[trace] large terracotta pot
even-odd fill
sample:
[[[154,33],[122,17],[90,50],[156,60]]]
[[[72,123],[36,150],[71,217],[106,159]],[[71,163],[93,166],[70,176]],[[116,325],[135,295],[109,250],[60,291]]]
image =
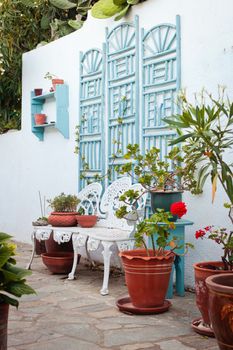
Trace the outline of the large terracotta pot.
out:
[[[67,274],[71,271],[73,263],[73,258],[74,254],[70,252],[55,252],[51,253],[45,253],[41,254],[43,263],[46,265],[50,272],[54,273],[55,274]]]
[[[232,273],[229,274],[223,274],[211,276],[206,279],[206,284],[208,288],[209,292],[209,314],[212,326],[220,349],[223,350],[233,350],[233,277]]]
[[[73,252],[73,249],[72,240],[71,238],[69,242],[66,242],[59,244],[53,239],[53,235],[51,234],[48,240],[45,240],[45,247],[46,253],[61,252]]]
[[[7,331],[8,319],[9,305],[4,303],[0,303],[0,350],[7,350]]]
[[[207,267],[211,266],[223,268],[223,263],[219,261],[211,261],[209,262],[201,262],[194,264],[195,278],[196,303],[202,316],[203,322],[205,326],[210,327],[209,309],[208,304],[208,299],[209,295],[205,280],[206,280],[207,277],[224,273],[224,274],[229,273],[229,271],[221,270],[214,270]]]
[[[98,218],[96,215],[77,215],[76,217],[78,225],[80,225],[80,226],[85,228],[89,228],[93,227],[96,223]]]
[[[147,257],[145,249],[135,249],[137,250],[124,251],[119,254],[122,259],[125,271],[125,278],[130,298],[133,305],[140,308],[150,308],[164,305],[165,296],[167,291],[174,258],[174,254],[169,254],[165,257],[152,256],[152,249],[149,250],[151,256]]]
[[[77,225],[77,221],[76,218],[77,212],[52,212],[48,218],[48,223],[56,227],[70,227],[75,226]]]

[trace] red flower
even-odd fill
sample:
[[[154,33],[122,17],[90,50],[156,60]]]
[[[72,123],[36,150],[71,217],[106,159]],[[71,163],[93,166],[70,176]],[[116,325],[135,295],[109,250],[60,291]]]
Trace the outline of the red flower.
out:
[[[205,231],[200,229],[201,230],[196,231],[195,235],[196,239],[201,238],[207,233]]]
[[[212,226],[208,226],[204,228],[204,230],[209,231],[211,230]]]
[[[172,204],[170,208],[170,212],[174,215],[177,215],[180,219],[185,213],[186,215],[187,211],[186,204],[183,202],[176,202]]]

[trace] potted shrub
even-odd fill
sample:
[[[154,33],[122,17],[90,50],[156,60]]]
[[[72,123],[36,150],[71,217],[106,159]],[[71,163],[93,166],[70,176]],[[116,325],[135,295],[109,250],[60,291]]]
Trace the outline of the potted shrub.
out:
[[[223,204],[229,211],[228,215],[233,225],[233,170],[231,162],[227,160],[226,153],[232,150],[233,142],[232,134],[233,116],[233,103],[228,99],[225,101],[224,91],[222,91],[218,99],[214,99],[211,95],[205,92],[202,93],[201,100],[194,105],[189,102],[184,94],[181,94],[180,101],[182,108],[182,113],[163,120],[178,131],[179,137],[171,142],[171,146],[182,142],[185,162],[187,167],[192,167],[194,176],[196,177],[197,191],[201,191],[206,181],[210,176],[212,183],[212,201],[214,201],[218,181],[228,197],[229,203]],[[198,278],[196,285],[196,291],[197,299],[203,300],[207,306],[208,293],[205,281],[206,277],[215,274],[232,271],[233,252],[233,243],[232,232],[228,232],[224,229],[215,230],[211,228],[209,238],[215,240],[216,243],[222,244],[224,253],[221,261],[217,262],[202,262],[194,266],[196,271],[204,270],[205,274],[202,281]],[[193,321],[194,330],[200,333],[215,336],[210,326],[209,316],[207,310],[202,315],[203,319]],[[208,226],[207,229],[197,231],[196,236],[205,236],[208,231]],[[197,297],[201,290],[202,298]],[[209,101],[208,105],[205,102],[207,97]],[[205,297],[203,293],[207,293]]]
[[[63,227],[68,226],[75,226],[76,224],[77,206],[80,201],[77,197],[76,195],[67,195],[63,193],[61,193],[61,194],[48,201],[48,202],[50,206],[54,211],[52,212],[48,218],[48,223],[52,225],[53,226]]]
[[[12,305],[18,308],[19,302],[18,300],[22,295],[35,293],[34,289],[33,289],[28,285],[26,283],[25,277],[31,274],[31,272],[25,269],[20,268],[15,266],[16,262],[14,258],[15,255],[16,245],[9,241],[11,237],[7,234],[0,232],[0,350],[7,350],[7,327],[8,319],[9,305]]]
[[[135,177],[140,184],[151,194],[151,203],[152,211],[156,213],[156,208],[164,209],[164,211],[170,211],[171,204],[175,202],[181,202],[183,190],[195,188],[195,181],[192,177],[192,171],[191,167],[181,166],[183,160],[179,147],[174,147],[165,158],[165,160],[161,160],[160,155],[160,149],[153,147],[143,155],[142,155],[138,144],[129,144],[127,147],[128,152],[124,156],[125,160],[133,159],[116,169],[122,174],[126,173],[134,178]],[[177,220],[177,216],[173,216],[173,220]]]
[[[50,88],[50,91],[55,91],[56,89],[56,85],[63,84],[64,84],[64,80],[57,77],[53,74],[52,74],[49,72],[48,71],[44,77],[46,79],[51,80],[52,84],[52,88]]]
[[[93,227],[96,223],[98,218],[98,216],[93,214],[87,214],[85,213],[85,209],[81,206],[78,211],[76,217],[78,226],[79,225],[85,228],[89,228]]]
[[[179,242],[174,238],[170,239],[170,231],[176,227],[172,220],[173,216],[170,211],[166,212],[162,209],[158,209],[149,219],[145,219],[136,225],[134,236],[136,245],[139,249],[124,251],[119,254],[122,260],[125,272],[125,279],[129,294],[129,298],[118,299],[117,305],[122,312],[143,313],[158,313],[167,311],[171,305],[169,301],[165,300],[166,293],[168,288],[173,263],[175,255],[175,250],[178,246]],[[137,211],[137,201],[139,197],[138,191],[128,190],[119,199],[125,203],[116,212],[117,217],[138,222],[139,218]],[[146,235],[151,242],[152,249],[148,249],[148,245],[145,239]],[[191,246],[188,242],[185,247]],[[132,210],[128,210],[131,206]],[[165,249],[169,247],[169,251]],[[160,225],[162,221],[163,225]]]

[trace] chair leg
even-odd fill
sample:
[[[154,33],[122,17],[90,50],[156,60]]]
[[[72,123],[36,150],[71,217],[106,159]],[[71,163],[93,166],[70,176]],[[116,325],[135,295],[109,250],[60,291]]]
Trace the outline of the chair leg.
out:
[[[73,248],[74,254],[72,270],[71,271],[68,275],[68,280],[74,280],[75,276],[74,276],[76,271],[77,265],[80,258],[79,254],[78,253],[79,246],[75,244],[75,242],[74,238],[72,239],[73,243]]]
[[[26,267],[26,269],[30,270],[31,269],[31,265],[35,254],[36,246],[36,234],[34,230],[32,234],[31,233],[32,246],[33,244],[32,248],[32,252],[29,263],[28,264]]]
[[[109,294],[108,287],[109,278],[110,266],[110,260],[112,253],[112,252],[110,249],[114,242],[102,242],[104,249],[102,253],[103,254],[104,262],[104,275],[102,289],[101,287],[100,294],[103,295],[107,295]]]

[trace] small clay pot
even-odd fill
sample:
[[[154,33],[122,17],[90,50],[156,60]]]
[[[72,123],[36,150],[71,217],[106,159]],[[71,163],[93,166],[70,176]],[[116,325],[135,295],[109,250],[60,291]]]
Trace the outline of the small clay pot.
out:
[[[40,113],[36,114],[35,115],[35,124],[38,125],[42,125],[46,123],[46,118],[48,117],[44,114]]]
[[[41,88],[37,88],[33,90],[35,91],[34,92],[35,96],[39,96],[43,94],[42,93],[43,89]]]
[[[56,79],[52,79],[52,83],[54,91],[56,90],[56,85],[63,84],[64,84],[64,80],[63,79],[59,79],[55,78]]]
[[[81,227],[88,228],[92,227],[96,224],[98,217],[95,215],[76,215],[77,222]]]
[[[73,264],[73,260],[74,254],[71,252],[54,252],[50,253],[44,253],[41,255],[43,263],[46,265],[50,272],[51,272],[55,274],[67,274],[71,271]],[[80,255],[79,258],[80,260]]]

